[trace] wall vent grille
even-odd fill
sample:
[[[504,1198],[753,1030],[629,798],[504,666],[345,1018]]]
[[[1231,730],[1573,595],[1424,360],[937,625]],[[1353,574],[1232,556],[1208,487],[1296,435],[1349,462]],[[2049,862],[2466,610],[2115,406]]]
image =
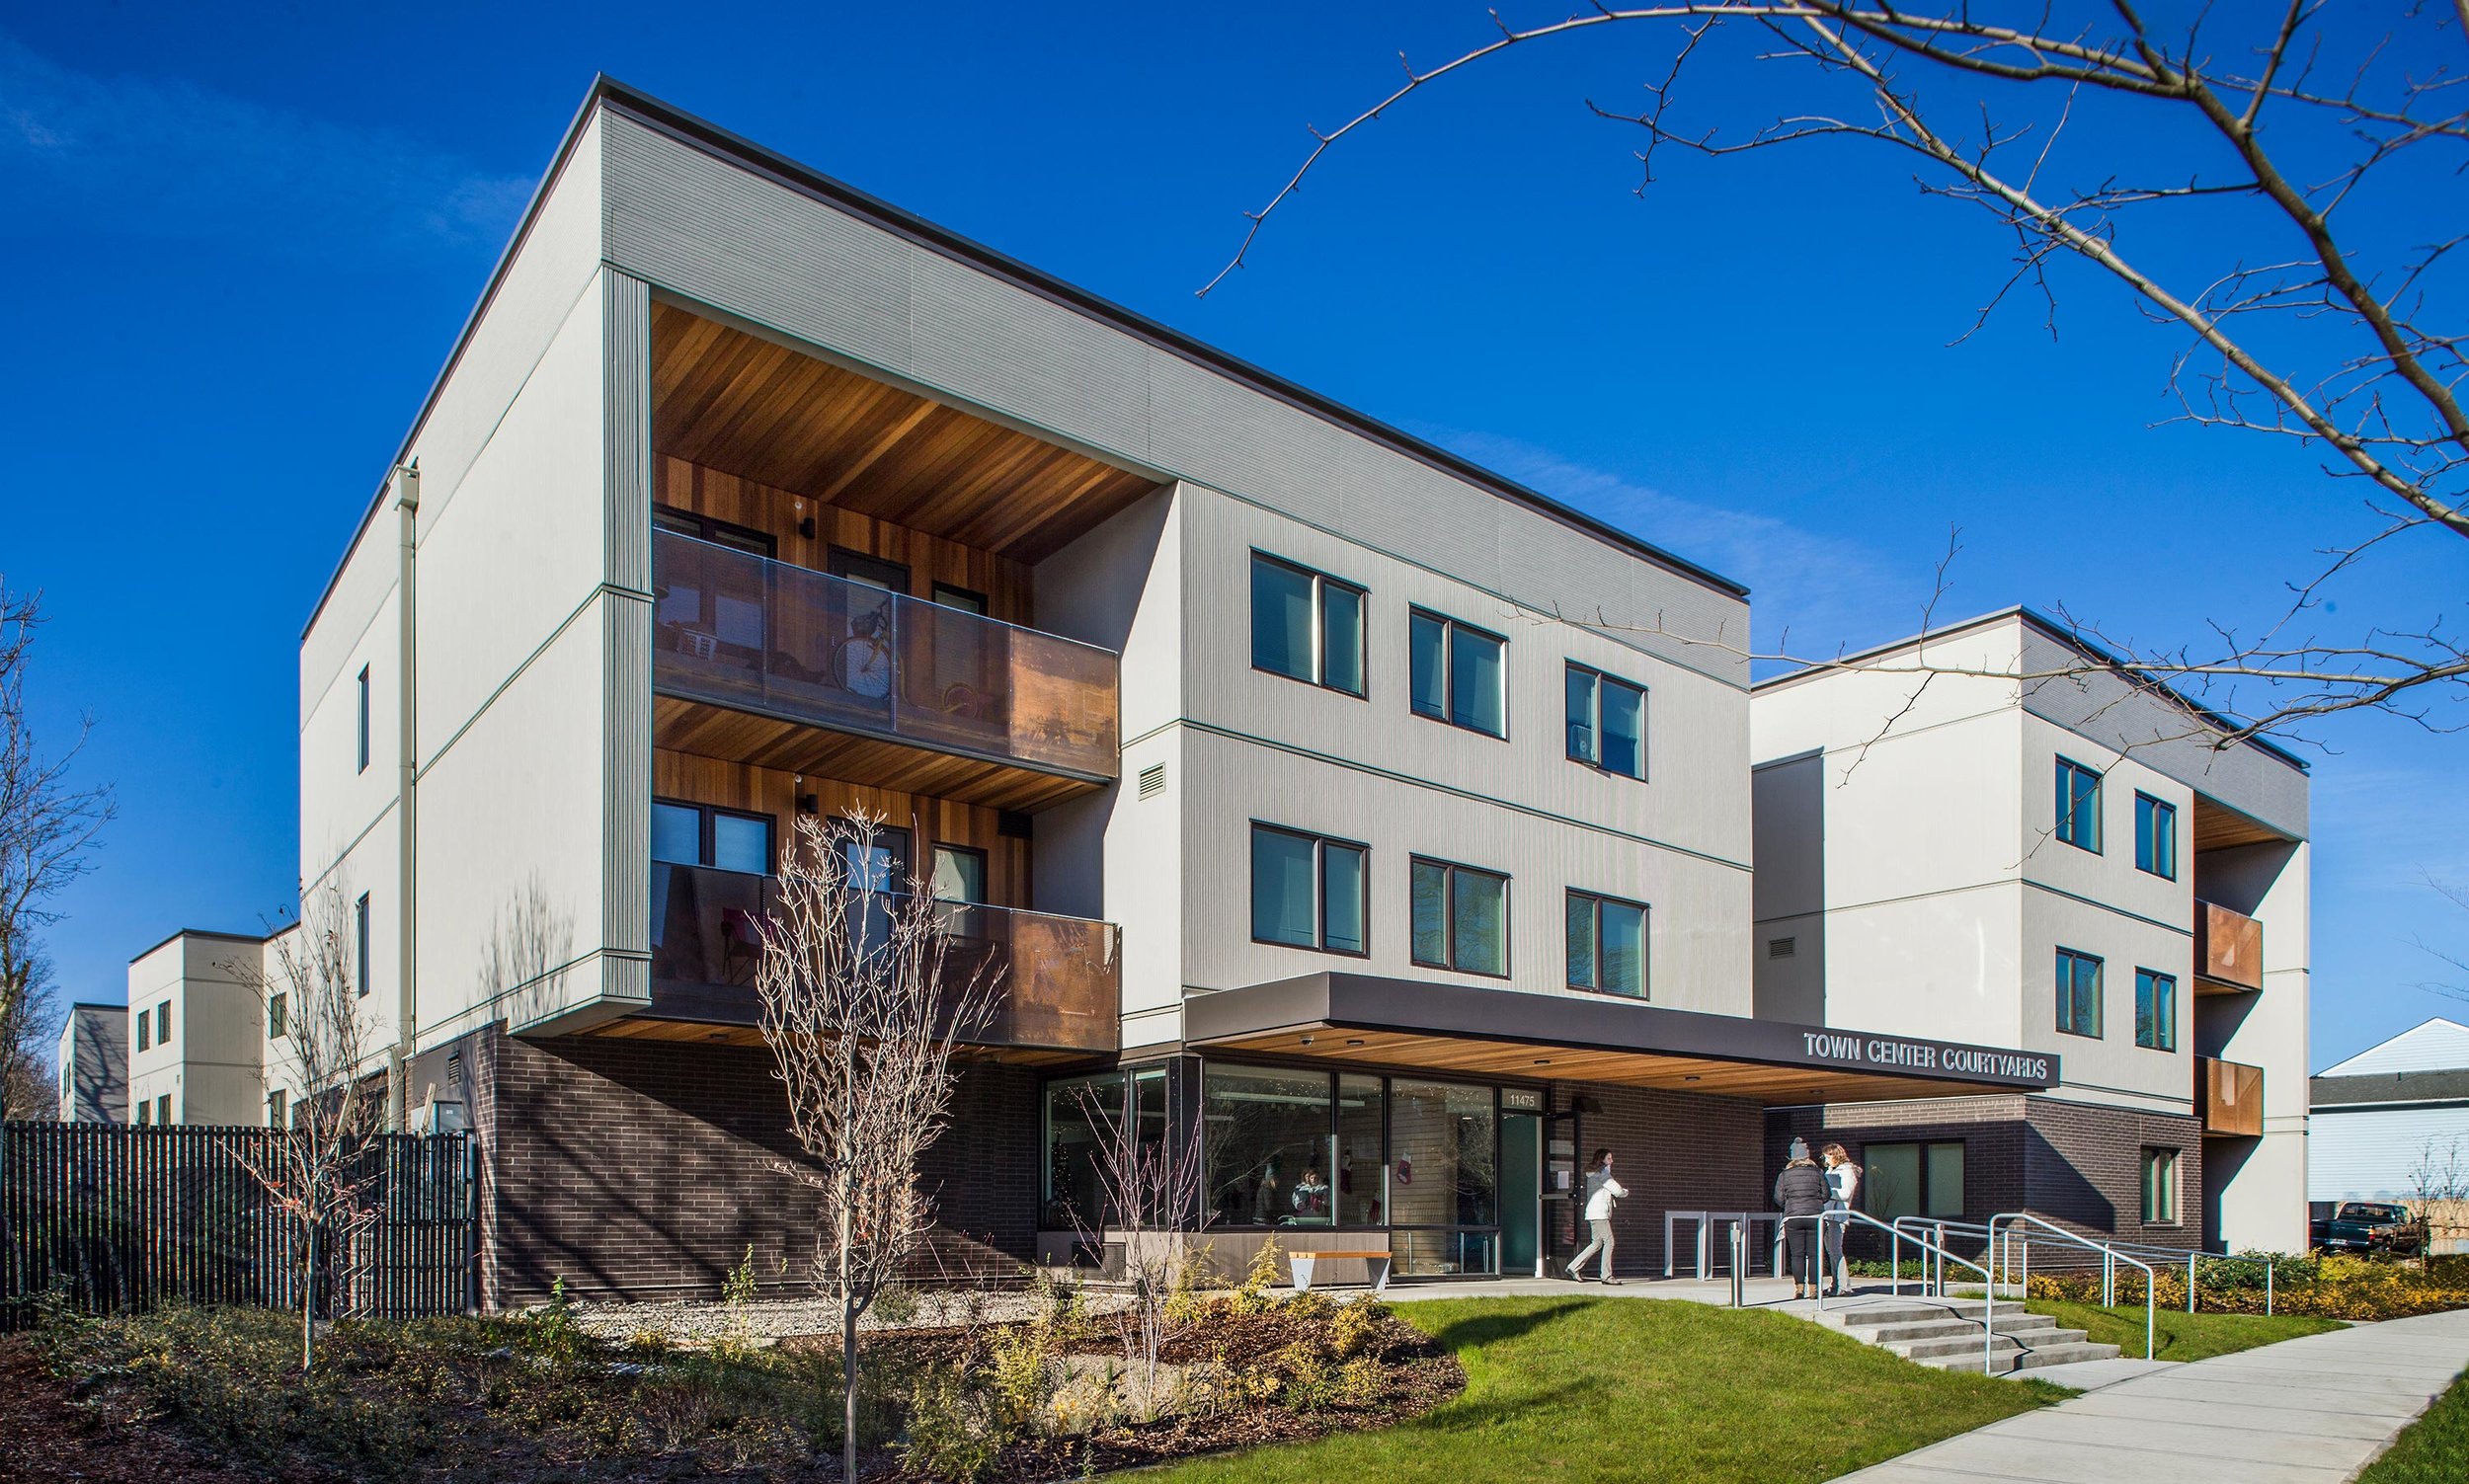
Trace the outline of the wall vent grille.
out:
[[[1796,955],[1796,937],[1784,937],[1767,940],[1767,955],[1770,960],[1790,959]]]
[[[1146,800],[1162,795],[1165,783],[1165,768],[1163,764],[1156,764],[1140,770],[1137,775],[1137,790],[1139,799]]]

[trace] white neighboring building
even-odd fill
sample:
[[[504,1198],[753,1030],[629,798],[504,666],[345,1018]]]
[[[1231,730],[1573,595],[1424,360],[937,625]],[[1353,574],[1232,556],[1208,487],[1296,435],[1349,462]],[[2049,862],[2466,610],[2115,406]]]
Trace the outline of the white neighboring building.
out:
[[[2456,1140],[2463,1160],[2469,1161],[2469,1027],[2439,1016],[2341,1062],[2313,1077],[2308,1196],[2320,1208],[2346,1200],[2413,1200],[2419,1193],[2419,1165],[2431,1154],[2440,1163]]]
[[[1758,1016],[2012,1047],[2063,1056],[2060,1086],[1956,1105],[1838,1104],[1798,1112],[1790,1132],[1868,1148],[1872,1169],[1908,1174],[1918,1212],[1967,1218],[2023,1208],[2075,1225],[2168,1245],[2301,1250],[2305,1240],[2309,915],[2308,775],[2302,762],[2261,742],[2214,749],[2212,720],[2191,705],[2108,677],[2016,680],[2115,661],[2068,637],[2060,626],[2016,607],[1859,657],[1875,667],[1800,671],[1759,684],[1752,699]]]
[[[137,957],[129,967],[127,1022],[127,1122],[139,1125],[178,1124],[252,1128],[265,1122],[264,1018],[256,990],[242,977],[241,969],[261,961],[266,938],[185,929]]]
[[[124,1124],[129,1118],[127,1044],[129,1017],[121,1005],[79,1002],[72,1006],[63,1024],[56,1057],[60,1121]]]

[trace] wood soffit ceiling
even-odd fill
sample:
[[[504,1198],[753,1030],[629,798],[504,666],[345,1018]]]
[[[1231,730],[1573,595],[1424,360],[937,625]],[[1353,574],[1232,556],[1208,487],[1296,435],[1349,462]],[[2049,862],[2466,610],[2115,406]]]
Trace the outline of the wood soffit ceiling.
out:
[[[1237,1052],[1291,1058],[1326,1059],[1492,1078],[1609,1083],[1744,1099],[1771,1106],[2023,1093],[2023,1089],[1882,1074],[1485,1041],[1318,1025],[1217,1040],[1194,1048],[1205,1053]]]
[[[1030,564],[1050,555],[1156,488],[1152,480],[667,304],[653,305],[654,450]]]
[[[2193,849],[2198,852],[2262,843],[2288,842],[2288,836],[2239,812],[2197,795],[2193,802]]]

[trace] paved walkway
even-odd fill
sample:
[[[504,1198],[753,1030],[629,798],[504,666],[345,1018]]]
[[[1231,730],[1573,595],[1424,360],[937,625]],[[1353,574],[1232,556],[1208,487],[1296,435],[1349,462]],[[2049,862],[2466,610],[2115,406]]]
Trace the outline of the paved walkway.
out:
[[[2016,1416],[1845,1477],[1866,1484],[1961,1484],[1965,1481],[2045,1481],[2054,1484],[2116,1479],[2168,1484],[2337,1484],[2352,1477],[2469,1365],[2469,1310],[2343,1329],[2167,1368],[2103,1386],[2051,1408]]]

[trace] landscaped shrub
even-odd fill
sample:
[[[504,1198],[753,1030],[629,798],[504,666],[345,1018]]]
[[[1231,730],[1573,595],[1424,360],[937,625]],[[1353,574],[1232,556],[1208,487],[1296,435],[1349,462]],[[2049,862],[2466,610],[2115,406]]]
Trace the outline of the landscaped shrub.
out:
[[[911,1391],[907,1434],[896,1447],[907,1467],[926,1478],[972,1484],[992,1468],[1012,1437],[994,1414],[987,1391],[958,1368],[936,1367],[918,1379]]]
[[[2266,1308],[2265,1271],[2271,1272],[2270,1307],[2273,1312],[2353,1321],[2389,1319],[2469,1307],[2469,1256],[2436,1256],[2424,1271],[2416,1260],[2337,1255],[2317,1259],[2259,1254],[2197,1262],[2195,1298],[2199,1311],[2261,1314]],[[2093,1271],[2031,1275],[2028,1296],[2098,1304],[2104,1295],[2101,1275]],[[2152,1301],[2163,1308],[2184,1309],[2187,1297],[2187,1270],[2181,1266],[2159,1268],[2150,1285]],[[2115,1277],[2115,1299],[2121,1305],[2142,1305],[2147,1295],[2143,1271],[2121,1265]]]

